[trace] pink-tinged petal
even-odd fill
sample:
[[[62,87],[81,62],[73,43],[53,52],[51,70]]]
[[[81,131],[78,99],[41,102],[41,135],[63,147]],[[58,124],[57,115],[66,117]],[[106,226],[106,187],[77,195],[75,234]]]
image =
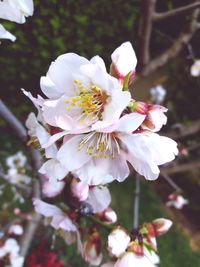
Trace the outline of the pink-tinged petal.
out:
[[[78,198],[81,202],[86,200],[88,198],[89,190],[89,185],[86,183],[75,178],[73,178],[72,183],[71,181],[70,188],[71,190],[73,195]]]
[[[116,121],[120,116],[124,109],[126,108],[129,103],[131,99],[131,95],[130,92],[126,91],[124,91],[116,90],[112,92],[111,97],[108,97],[106,106],[102,115],[103,115],[103,120],[108,121]]]
[[[58,180],[62,180],[68,173],[68,170],[62,166],[61,166],[60,162],[55,159],[51,159],[47,161],[46,161],[39,170],[40,173],[47,175],[48,179],[52,181]]]
[[[47,197],[51,198],[56,196],[60,194],[64,188],[65,186],[65,182],[54,180],[51,180],[44,182],[42,188],[42,193]]]
[[[93,210],[94,213],[98,213],[103,211],[110,205],[111,201],[111,196],[109,191],[107,187],[103,186],[105,187],[93,187],[90,189],[88,199],[85,201],[88,203],[92,206]]]
[[[116,156],[116,158],[114,159],[109,158],[103,159],[105,158],[93,159],[91,160],[80,168],[80,169],[75,170],[75,174],[83,181],[87,182],[89,185],[93,185],[106,184],[111,182],[115,179],[119,181],[124,181],[122,180],[126,179],[129,174],[129,169],[124,156]]]
[[[89,61],[83,57],[73,53],[68,53],[60,56],[53,62],[51,64],[48,72],[47,75],[57,87],[59,91],[65,93],[69,96],[73,96],[74,94],[75,88],[74,79],[74,74],[78,72],[81,65],[90,63],[89,62]]]
[[[103,267],[115,267],[115,263],[113,262],[108,262],[102,265],[100,266]]]
[[[122,257],[118,259],[114,266],[115,267],[131,267],[135,266],[144,267],[156,267],[147,257],[143,256],[138,256],[135,254],[131,252],[126,252]]]
[[[68,133],[67,131],[64,131],[60,132],[49,137],[49,138],[42,146],[43,148],[47,148],[51,146],[57,141],[68,134]]]
[[[140,127],[146,116],[135,112],[122,116],[124,117],[121,117],[117,125],[117,132],[133,133],[131,132],[133,132]]]
[[[40,86],[42,91],[47,97],[51,99],[55,99],[59,98],[63,95],[63,91],[59,91],[59,88],[57,87],[56,86],[48,76],[42,76],[40,80]]]
[[[136,55],[130,42],[125,42],[114,51],[111,56],[112,62],[112,63],[115,67],[119,73],[121,75],[125,76],[129,73],[135,70],[137,64],[137,60]]]
[[[98,56],[95,56],[89,61],[93,64],[97,64],[102,70],[106,72],[106,67],[104,62],[102,58]]]
[[[79,150],[79,146],[84,137],[84,135],[79,135],[71,138],[70,140],[63,144],[57,154],[57,158],[59,162],[60,160],[61,165],[66,168],[70,171],[73,171],[81,167],[91,159],[91,156],[87,154],[87,150],[86,152],[87,147],[85,146],[84,146],[80,149]]]
[[[173,224],[172,221],[164,218],[161,218],[154,220],[152,223],[155,228],[156,235],[157,236],[155,237],[160,236],[168,232],[172,225]]]
[[[53,217],[51,224],[51,226],[55,228],[56,229],[62,229],[66,231],[69,231],[76,232],[77,230],[76,226],[72,223],[71,219],[66,216],[62,216],[64,215],[60,216],[57,216]]]
[[[144,138],[147,146],[150,148],[153,159],[157,165],[161,165],[171,161],[174,160],[175,156],[178,154],[177,143],[173,140],[167,137],[161,136],[157,134],[153,133],[148,133]]]
[[[157,178],[159,174],[159,170],[156,164],[153,159],[150,149],[147,145],[145,141],[146,141],[144,137],[141,135],[133,134],[131,135],[120,135],[119,137],[121,141],[125,144],[128,151],[127,154],[127,159],[138,173],[144,176],[145,176],[145,178],[149,180],[153,180]]]
[[[61,210],[55,206],[44,202],[40,200],[35,198],[34,200],[33,198],[33,204],[36,212],[46,217],[62,216],[61,215],[63,214]]]

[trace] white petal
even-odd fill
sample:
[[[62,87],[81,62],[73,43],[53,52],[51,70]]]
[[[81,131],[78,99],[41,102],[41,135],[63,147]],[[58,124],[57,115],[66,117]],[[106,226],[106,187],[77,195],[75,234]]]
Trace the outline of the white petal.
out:
[[[147,145],[143,136],[133,134],[131,135],[120,135],[119,139],[120,138],[124,144],[126,144],[128,150],[127,159],[138,173],[144,176],[145,176],[145,178],[149,180],[153,180],[157,178],[159,174],[159,170],[156,164],[153,159],[150,149]]]
[[[33,199],[33,204],[35,208],[35,211],[40,214],[46,217],[50,217],[59,216],[63,214],[61,210],[54,205],[49,204],[42,201],[38,199]]]
[[[57,158],[63,166],[64,167],[68,169],[69,171],[73,171],[81,167],[92,158],[88,155],[86,151],[86,146],[82,146],[84,147],[79,151],[79,145],[82,140],[84,137],[84,135],[79,135],[71,138],[70,140],[63,144],[57,154]]]
[[[110,205],[111,201],[111,196],[109,191],[107,187],[103,186],[105,187],[94,187],[90,189],[88,199],[85,201],[88,203],[92,206],[94,214],[95,213],[101,212],[103,211]]]
[[[49,180],[55,181],[56,180],[61,180],[68,174],[68,170],[67,169],[62,167],[60,163],[60,162],[55,159],[51,159],[47,161],[46,161],[39,170],[40,173],[45,174],[48,176]]]
[[[140,127],[146,116],[135,112],[134,113],[128,114],[121,117],[117,125],[117,129],[115,129],[119,132],[131,133]]]
[[[47,97],[51,99],[55,99],[61,97],[63,95],[63,91],[59,91],[59,90],[56,86],[48,76],[43,76],[42,78],[41,76],[40,83],[41,89],[42,91]]]
[[[3,27],[4,26],[0,24],[0,39],[8,39],[12,41],[13,43],[16,39],[17,38],[13,35]]]
[[[106,67],[104,62],[102,58],[98,56],[94,56],[90,61],[91,63],[96,64],[100,67],[101,67],[102,70],[106,72]]]
[[[75,83],[74,85],[75,74],[80,75],[79,72],[80,66],[84,64],[88,64],[90,62],[86,59],[76,54],[72,53],[68,53],[60,56],[51,64],[49,70],[47,74],[48,76],[56,86],[58,91],[65,93],[69,96],[71,96],[75,95]]]
[[[116,90],[112,92],[111,97],[108,97],[107,103],[104,110],[103,114],[103,120],[108,121],[116,121],[120,116],[123,111],[127,106],[129,103],[131,99],[131,97],[130,93],[131,92],[125,91]]]

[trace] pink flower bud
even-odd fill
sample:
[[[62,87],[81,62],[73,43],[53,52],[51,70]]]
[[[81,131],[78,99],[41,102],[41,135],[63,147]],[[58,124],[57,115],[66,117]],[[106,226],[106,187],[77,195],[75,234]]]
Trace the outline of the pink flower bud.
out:
[[[10,226],[9,231],[8,229],[9,234],[19,235],[19,236],[23,234],[23,229],[21,225],[17,224],[14,224]]]
[[[71,188],[72,194],[80,200],[80,202],[81,202],[85,201],[88,197],[89,191],[89,185],[87,183],[77,180],[79,179],[74,178],[73,179],[70,186]]]
[[[152,223],[155,229],[155,234],[157,236],[155,237],[160,236],[166,233],[171,228],[172,224],[173,224],[171,220],[166,219],[162,218],[161,218],[154,220]]]
[[[110,208],[105,209],[103,212],[96,214],[99,216],[101,220],[107,222],[105,223],[114,224],[117,220],[117,216],[116,212],[112,209]]]
[[[137,64],[137,59],[134,51],[132,46],[130,42],[125,42],[114,51],[111,56],[112,60],[111,69],[111,75],[112,75],[117,78],[122,85],[123,85],[125,77],[128,75],[129,75],[129,79],[128,84],[130,85],[134,78],[135,69]]]
[[[109,234],[108,239],[108,250],[111,255],[111,256],[115,256],[118,257],[123,254],[126,250],[131,240],[129,236],[125,231],[123,228],[119,227],[117,228],[116,228]]]
[[[103,256],[101,252],[101,239],[100,234],[96,231],[94,231],[85,242],[83,245],[83,251],[84,249],[83,255],[84,259],[92,265],[97,266],[99,266],[102,260]]]
[[[164,125],[167,123],[167,118],[165,114],[164,113],[168,110],[164,107],[159,105],[149,105],[148,108],[147,115],[142,125],[142,128],[145,129],[150,130],[154,132],[155,132],[159,131],[162,127]]]

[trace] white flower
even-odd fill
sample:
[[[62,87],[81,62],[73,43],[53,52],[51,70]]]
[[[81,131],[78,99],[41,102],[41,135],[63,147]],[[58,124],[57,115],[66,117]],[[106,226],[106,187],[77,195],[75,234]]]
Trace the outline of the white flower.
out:
[[[24,262],[24,258],[19,255],[20,248],[18,243],[15,239],[11,238],[10,238],[8,239],[7,239],[3,246],[0,247],[0,258],[2,258],[8,255],[10,262],[10,267],[22,267]]]
[[[50,134],[40,122],[39,122],[34,113],[30,113],[26,121],[26,126],[28,129],[28,133],[32,138],[36,138],[38,141],[41,147],[43,148],[45,143],[46,144],[49,141],[51,136]],[[48,158],[53,158],[55,157],[57,152],[57,148],[55,144],[52,144],[45,148],[45,156]]]
[[[8,234],[21,235],[23,234],[23,229],[21,225],[17,224],[12,224],[14,225],[11,225],[8,232],[10,233]]]
[[[124,230],[120,228],[116,228],[109,234],[108,239],[108,250],[112,257],[113,256],[120,257],[125,251],[127,248],[131,240],[129,236]]]
[[[46,123],[52,126],[57,127],[64,131],[62,136],[66,135],[65,130],[68,133],[75,133],[86,132],[92,124],[96,123],[99,119],[107,123],[112,123],[117,120],[130,101],[131,97],[130,93],[121,91],[119,82],[113,77],[106,72],[105,64],[101,58],[97,56],[91,59],[90,61],[73,53],[69,53],[59,56],[51,65],[46,76],[41,78],[41,88],[44,94],[49,98],[40,103],[43,117]],[[31,100],[35,102],[36,100],[32,98]],[[59,135],[58,138],[63,137]]]
[[[129,176],[129,169],[126,161],[130,162],[137,172],[145,176],[146,179],[153,180],[157,178],[159,174],[159,170],[158,166],[170,161],[173,160],[178,152],[176,142],[169,138],[147,131],[136,133],[133,132],[143,123],[145,116],[137,113],[132,113],[121,117],[117,123],[105,128],[105,123],[101,122],[98,123],[94,126],[95,130],[86,134],[75,135],[63,144],[57,154],[57,158],[60,162],[62,166],[67,168],[78,176],[81,180],[86,182],[91,185],[96,185],[108,183],[115,179],[121,182]]]
[[[181,195],[171,194],[169,197],[170,200],[165,204],[169,207],[173,207],[177,209],[181,209],[185,206],[183,205],[186,205],[190,202]]]
[[[23,23],[25,22],[25,18],[29,16],[32,16],[33,14],[34,7],[33,6],[33,0],[1,0],[0,3],[0,18],[8,20],[19,23]]]
[[[150,89],[151,98],[153,102],[157,104],[161,104],[165,99],[166,95],[166,90],[162,85],[158,85]]]
[[[4,26],[0,24],[0,39],[8,39],[12,41],[13,43],[16,39],[17,38],[13,35],[3,27]]]
[[[196,60],[195,60],[194,64],[191,66],[190,71],[191,76],[197,77],[200,76],[200,59]]]
[[[20,151],[18,152],[14,155],[13,156],[9,156],[6,160],[6,165],[10,168],[21,168],[25,167],[26,162],[27,164],[27,159],[24,154]]]
[[[19,171],[15,168],[11,168],[9,169],[8,170],[8,171],[6,175],[6,179],[12,184],[16,184],[21,183],[29,184],[31,182],[31,178],[23,173],[17,172]]]

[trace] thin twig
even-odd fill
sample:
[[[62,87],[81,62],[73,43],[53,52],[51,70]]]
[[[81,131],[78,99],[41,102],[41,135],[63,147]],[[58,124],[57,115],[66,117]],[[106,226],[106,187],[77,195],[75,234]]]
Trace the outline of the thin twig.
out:
[[[192,11],[188,23],[185,28],[179,35],[171,46],[159,56],[157,57],[153,60],[147,65],[146,65],[141,74],[144,76],[150,75],[150,74],[166,64],[170,60],[178,55],[178,54],[188,43],[198,28],[197,25],[197,20],[199,12],[199,9]]]
[[[140,196],[140,175],[138,174],[136,174],[135,183],[134,201],[134,208],[133,213],[134,211],[133,224],[133,228],[136,229],[139,227],[139,212]]]
[[[198,1],[198,2],[186,5],[186,6],[181,7],[170,10],[165,12],[159,13],[154,13],[153,18],[154,21],[158,21],[169,18],[174,16],[183,15],[184,13],[188,13],[190,11],[199,7],[200,7],[200,1]]]
[[[200,160],[195,160],[197,161],[193,161],[188,163],[172,166],[166,167],[162,167],[161,170],[161,175],[166,174],[171,174],[180,173],[193,170],[200,169]]]
[[[12,113],[0,99],[0,115],[8,124],[13,130],[17,137],[22,141],[25,146],[28,138],[26,130],[19,120]],[[36,231],[39,225],[39,223],[42,217],[38,214],[37,213],[33,212],[33,221],[29,221],[26,226],[24,233],[20,241],[21,252],[20,250],[20,252],[21,256],[26,257],[27,254],[33,239]],[[41,167],[42,163],[42,159],[40,153],[34,149],[25,147],[27,148],[30,154],[32,165],[33,174],[36,178],[34,181],[33,192],[33,196],[37,198],[41,198],[41,193],[40,182],[42,178],[42,176],[38,173],[38,169]]]
[[[175,188],[175,191],[179,192],[177,193],[182,193],[183,191],[170,177],[170,176],[164,173],[163,172],[161,176],[168,182],[168,185],[169,183],[174,190]]]
[[[141,13],[139,29],[139,56],[138,67],[138,71],[141,72],[145,66],[149,63],[150,59],[150,41],[152,29],[152,17],[154,12],[155,4],[156,1],[154,0],[142,0],[141,3]]]

